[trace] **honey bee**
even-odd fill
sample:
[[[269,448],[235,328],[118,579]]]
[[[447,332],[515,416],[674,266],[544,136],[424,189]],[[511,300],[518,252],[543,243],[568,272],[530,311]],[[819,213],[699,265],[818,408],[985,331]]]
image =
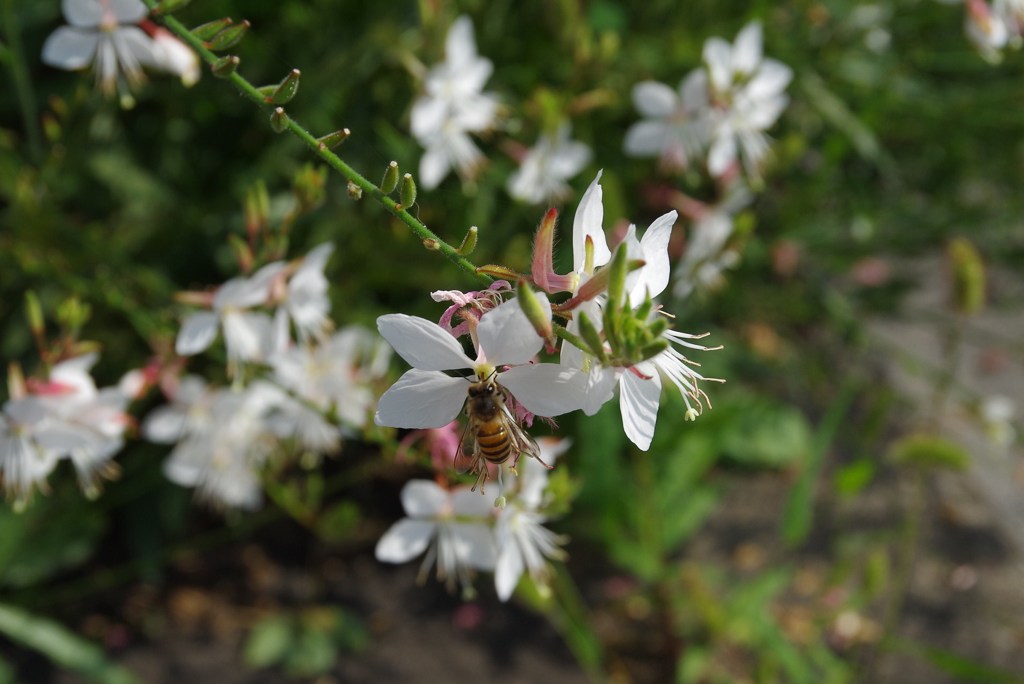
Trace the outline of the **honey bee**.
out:
[[[541,459],[538,445],[518,424],[507,406],[508,392],[495,379],[496,371],[470,384],[465,408],[468,424],[464,431],[456,457],[456,469],[460,472],[474,472],[477,477],[472,489],[481,488],[481,494],[488,475],[488,464],[501,465],[513,457],[513,470],[522,454],[536,459],[547,468],[552,468]]]

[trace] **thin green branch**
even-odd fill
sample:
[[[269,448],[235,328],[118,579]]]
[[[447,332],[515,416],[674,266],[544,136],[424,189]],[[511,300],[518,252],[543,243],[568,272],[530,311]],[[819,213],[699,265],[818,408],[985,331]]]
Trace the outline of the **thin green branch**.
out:
[[[318,142],[315,136],[289,116],[287,120],[286,130],[306,144],[313,153],[362,191],[363,195],[371,197],[401,221],[433,251],[438,251],[462,269],[483,281],[490,282],[491,278],[477,272],[477,266],[460,254],[456,248],[444,241],[374,184],[350,166],[325,146]],[[189,29],[172,16],[156,16],[158,21],[197,52],[205,63],[211,65],[220,58],[207,48],[203,41],[194,36]],[[244,95],[268,114],[272,113],[277,107],[266,102],[265,96],[249,81],[236,71],[225,79],[234,84]],[[158,5],[157,0],[142,0],[152,10]]]

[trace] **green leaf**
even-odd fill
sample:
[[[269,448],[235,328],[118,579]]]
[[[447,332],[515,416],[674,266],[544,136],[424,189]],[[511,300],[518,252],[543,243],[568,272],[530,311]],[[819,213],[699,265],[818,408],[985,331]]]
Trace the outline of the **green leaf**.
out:
[[[71,670],[99,684],[140,684],[132,673],[111,661],[100,647],[66,629],[57,623],[6,604],[0,604],[0,632],[13,641],[39,652],[61,667]]]
[[[891,446],[888,452],[888,457],[897,464],[926,469],[938,469],[965,470],[969,463],[971,457],[961,446],[945,438],[929,434],[918,433],[908,435],[900,439]]]
[[[291,620],[285,615],[274,615],[264,619],[254,627],[247,640],[244,650],[244,659],[249,666],[255,668],[266,668],[281,662],[293,644],[293,630]]]

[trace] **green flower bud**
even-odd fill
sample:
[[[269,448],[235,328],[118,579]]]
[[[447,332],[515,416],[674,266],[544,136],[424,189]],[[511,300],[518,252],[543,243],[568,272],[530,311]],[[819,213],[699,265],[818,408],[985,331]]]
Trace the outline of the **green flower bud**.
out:
[[[330,133],[317,139],[317,142],[321,149],[332,149],[345,141],[351,134],[350,129],[345,128],[340,130]]]
[[[228,16],[223,18],[205,23],[192,29],[191,32],[196,38],[205,42],[211,39],[225,28],[233,24],[233,20]]]
[[[456,251],[459,255],[466,256],[472,253],[477,245],[478,235],[478,228],[475,226],[471,226],[465,235],[459,247]]]
[[[234,46],[241,41],[248,31],[251,25],[246,19],[240,23],[231,25],[218,33],[207,42],[207,47],[212,51],[220,51],[228,49]]]
[[[25,294],[26,302],[26,313],[30,330],[37,339],[43,336],[45,329],[44,317],[41,304],[35,292],[30,290]]]
[[[240,57],[233,55],[229,55],[220,58],[211,65],[211,72],[215,77],[224,79],[228,78],[235,73],[240,63]]]
[[[293,69],[277,86],[273,86],[270,91],[265,97],[265,102],[280,105],[288,102],[294,97],[298,90],[301,73],[298,69]]]
[[[405,173],[402,179],[400,194],[400,203],[403,209],[407,209],[415,203],[417,195],[417,188],[413,176],[409,173]]]
[[[550,314],[540,303],[540,301],[525,280],[520,280],[517,287],[517,294],[521,308],[539,336],[545,340],[552,339],[552,326]]]
[[[379,186],[380,190],[386,194],[392,193],[397,187],[399,180],[400,173],[397,161],[391,161],[386,169],[382,180]]]
[[[281,133],[287,130],[290,120],[283,108],[278,107],[273,110],[270,119],[271,127],[276,133]]]
[[[986,280],[984,264],[979,253],[972,243],[964,238],[955,238],[950,243],[947,250],[947,255],[950,262],[952,274],[952,306],[957,312],[967,315],[978,314],[984,307]]]
[[[596,357],[603,363],[607,361],[607,356],[601,334],[585,312],[580,311],[578,314],[578,322],[581,336],[589,349],[584,349]]]

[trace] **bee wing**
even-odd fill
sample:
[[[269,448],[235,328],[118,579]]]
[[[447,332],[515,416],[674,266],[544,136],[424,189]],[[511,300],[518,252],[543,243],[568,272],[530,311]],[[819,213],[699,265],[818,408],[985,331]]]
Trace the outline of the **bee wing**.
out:
[[[453,460],[454,468],[458,474],[464,474],[475,471],[480,455],[472,419],[470,419],[467,424],[463,432]]]
[[[514,449],[516,453],[516,460],[523,455],[539,459],[540,451],[536,442],[518,423],[512,415],[507,406],[503,406],[502,420]]]

